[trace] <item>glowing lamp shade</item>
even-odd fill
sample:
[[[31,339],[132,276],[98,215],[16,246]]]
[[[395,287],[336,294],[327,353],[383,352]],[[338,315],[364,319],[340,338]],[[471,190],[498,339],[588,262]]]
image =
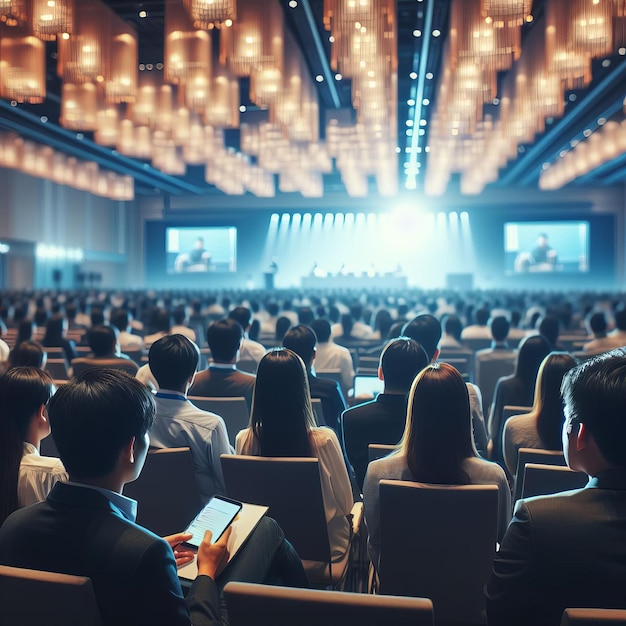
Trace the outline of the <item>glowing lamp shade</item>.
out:
[[[98,103],[97,92],[97,88],[94,84],[88,83],[76,84],[64,83],[62,89],[61,111],[60,122],[63,127],[73,130],[90,131],[95,131],[97,127]]]
[[[31,21],[33,33],[39,38],[46,41],[51,41],[56,39],[58,34],[65,33],[71,34],[74,30],[74,10],[75,12],[74,0],[32,0],[32,14]]]
[[[138,74],[137,70],[138,62],[138,43],[136,33],[123,20],[115,18],[113,26],[115,31],[110,44],[109,72],[105,79],[105,92],[106,100],[111,103],[133,102],[137,93]]]
[[[194,27],[201,29],[210,29],[214,27],[219,27],[228,20],[235,21],[237,16],[236,7],[236,0],[183,0],[184,5],[188,12],[193,22]]]
[[[23,103],[39,104],[45,99],[46,93],[45,60],[45,44],[34,36],[24,36],[10,37],[4,36],[0,41],[0,97]]]
[[[28,9],[27,0],[0,0],[0,21],[11,27],[25,25],[28,15]]]
[[[239,82],[236,76],[232,73],[228,67],[215,63],[213,70],[213,74],[210,91],[212,95],[204,113],[205,122],[211,126],[219,128],[235,128],[239,127],[240,114],[239,108],[240,102],[240,97]]]

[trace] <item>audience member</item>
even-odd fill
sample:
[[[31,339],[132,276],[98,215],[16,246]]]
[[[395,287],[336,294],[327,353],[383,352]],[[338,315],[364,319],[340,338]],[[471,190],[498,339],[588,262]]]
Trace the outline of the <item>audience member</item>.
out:
[[[282,342],[283,338],[291,326],[291,322],[288,317],[280,316],[276,321],[275,327],[275,331],[274,340]]]
[[[255,379],[254,375],[238,370],[236,364],[239,358],[239,351],[243,337],[243,330],[239,323],[232,319],[226,318],[212,323],[207,329],[207,340],[211,353],[211,362],[207,368],[196,375],[195,380],[189,391],[189,396],[222,397],[244,397],[250,411]]]
[[[181,305],[175,308],[172,314],[172,318],[174,323],[171,327],[169,333],[172,334],[180,334],[186,337],[195,343],[196,341],[196,332],[188,325],[189,322],[185,308],[186,307]]]
[[[576,366],[576,361],[569,353],[559,352],[551,352],[542,362],[538,372],[532,410],[528,413],[512,417],[505,422],[503,433],[503,448],[504,460],[511,476],[515,475],[518,459],[518,452],[520,448],[533,448],[551,450],[562,450],[562,426],[564,419],[561,395],[561,383],[566,373]]]
[[[488,322],[490,318],[490,313],[489,309],[485,307],[480,307],[475,312],[475,323],[467,326],[463,329],[461,336],[463,340],[468,339],[491,339],[491,332],[488,326]]]
[[[159,448],[189,447],[193,458],[200,495],[205,504],[214,494],[226,494],[219,455],[232,453],[226,427],[221,417],[213,413],[201,410],[192,404],[187,398],[187,393],[194,380],[199,362],[200,353],[197,345],[185,336],[176,334],[164,337],[152,344],[149,353],[149,363],[151,371],[158,383],[159,389],[155,396],[156,402],[156,418],[150,432],[150,445]]]
[[[615,342],[614,347],[619,347],[626,346],[626,305],[622,304],[615,312],[614,319],[616,328],[609,333],[609,335]]]
[[[126,309],[120,308],[113,311],[110,318],[111,325],[115,327],[119,332],[119,343],[121,352],[142,350],[144,345],[143,339],[139,336],[132,333],[130,324],[131,318],[129,313]]]
[[[74,341],[66,339],[67,326],[67,322],[62,314],[55,314],[47,321],[45,333],[41,343],[45,347],[55,347],[62,348],[64,356],[68,362],[77,357],[76,347]]]
[[[312,398],[320,398],[325,425],[333,429],[335,433],[340,434],[340,418],[342,413],[347,407],[344,397],[338,383],[334,380],[319,378],[313,372],[317,339],[313,330],[309,326],[298,325],[288,331],[283,340],[283,346],[296,353],[305,364],[310,392]]]
[[[148,450],[149,434],[155,410],[152,394],[136,380],[121,371],[92,369],[60,388],[49,404],[50,421],[61,458],[69,472],[70,482],[55,484],[46,501],[14,512],[0,529],[0,562],[12,566],[86,576],[91,579],[104,626],[132,625],[137,626],[215,625],[221,623],[218,590],[214,581],[227,562],[229,529],[216,544],[211,544],[211,533],[207,532],[197,554],[198,575],[187,595],[183,595],[175,567],[193,559],[193,554],[178,545],[192,536],[182,533],[162,539],[135,523],[136,502],[122,495],[124,484],[139,477]],[[218,581],[220,587],[229,580],[264,581],[280,572],[295,584],[305,584],[306,579],[299,560],[273,520],[265,517]]]
[[[338,561],[344,556],[349,543],[351,529],[348,517],[353,506],[353,495],[341,448],[335,432],[327,428],[316,428],[311,404],[306,369],[300,357],[289,349],[275,349],[265,355],[259,364],[249,428],[238,433],[236,440],[236,453],[241,454],[272,457],[315,457],[319,460],[321,484],[328,529],[332,561]]]
[[[460,319],[457,315],[452,314],[444,316],[443,334],[439,343],[439,347],[443,352],[445,349],[452,350],[462,349],[463,347],[461,336],[463,329],[463,325]]]
[[[438,363],[428,366],[417,375],[411,387],[405,430],[399,451],[369,464],[364,483],[364,511],[369,534],[368,544],[371,561],[379,572],[380,561],[380,518],[379,487],[381,479],[407,480],[435,484],[496,484],[498,488],[498,537],[502,536],[510,517],[511,495],[505,472],[498,465],[480,458],[476,453],[472,438],[469,397],[466,386],[461,376],[455,368],[445,363]]]
[[[252,313],[250,309],[246,307],[241,306],[233,308],[229,313],[228,317],[238,322],[243,329],[244,333],[240,349],[239,360],[250,360],[257,364],[267,351],[263,345],[249,338],[249,333],[252,322]]]
[[[551,351],[563,351],[563,347],[559,345],[558,341],[559,337],[561,324],[559,318],[554,315],[546,315],[541,320],[538,328],[539,334],[543,335],[548,341],[550,345]]]
[[[125,358],[120,355],[120,347],[118,341],[117,329],[113,326],[101,325],[97,325],[90,328],[87,332],[87,338],[88,344],[92,352],[89,356],[77,358],[72,361],[73,374],[77,375],[86,369],[95,367],[119,369],[123,370],[132,375],[136,374],[139,368],[135,362],[126,357]]]
[[[593,355],[608,351],[617,346],[614,337],[607,337],[608,323],[606,318],[606,314],[602,311],[595,311],[587,317],[586,322],[589,332],[593,335],[593,339],[587,342],[583,346],[583,352]]]
[[[370,443],[388,444],[395,445],[400,441],[406,424],[408,393],[415,377],[429,362],[428,356],[422,347],[415,341],[406,337],[402,337],[391,341],[383,348],[378,369],[378,378],[384,381],[384,391],[373,400],[350,408],[342,413],[342,429],[344,445],[348,459],[354,470],[359,488],[362,489],[369,458],[368,447]]]
[[[156,341],[161,338],[170,333],[171,327],[171,317],[169,311],[166,309],[159,309],[152,314],[151,321],[151,333],[144,336],[144,346],[147,350]]]
[[[51,434],[47,411],[47,405],[54,392],[53,382],[49,374],[37,368],[31,367],[15,367],[7,372],[0,380],[0,525],[16,509],[44,500],[52,487],[58,480],[67,480],[67,474],[63,465],[58,458],[42,457],[39,453],[41,440]]]
[[[319,318],[312,321],[310,326],[316,335],[317,341],[315,360],[315,368],[317,371],[328,370],[339,370],[341,378],[341,387],[343,394],[347,397],[348,391],[353,388],[354,373],[355,375],[352,356],[349,350],[343,346],[335,344],[331,336],[331,327],[329,322],[325,319]]]
[[[349,313],[352,323],[349,333],[346,333],[346,328],[343,324],[334,324],[331,329],[331,334],[334,336],[341,336],[345,338],[348,336],[354,339],[361,340],[366,340],[372,338],[373,332],[371,327],[363,322],[363,309],[362,305],[356,302],[349,307]]]
[[[38,342],[30,341],[24,341],[16,345],[9,355],[9,368],[21,366],[33,367],[43,369],[46,361],[46,354]]]
[[[21,321],[19,325],[15,345],[18,345],[24,341],[32,340],[34,336],[36,331],[36,327],[32,319],[28,318]]]
[[[562,390],[564,402],[563,450],[570,469],[587,473],[591,479],[585,488],[553,495],[517,501],[513,518],[497,552],[491,577],[486,587],[488,623],[492,626],[559,626],[564,609],[573,607],[626,609],[626,499],[624,495],[626,491],[626,422],[623,408],[626,404],[626,358],[621,348],[593,358],[568,372],[565,377]]]

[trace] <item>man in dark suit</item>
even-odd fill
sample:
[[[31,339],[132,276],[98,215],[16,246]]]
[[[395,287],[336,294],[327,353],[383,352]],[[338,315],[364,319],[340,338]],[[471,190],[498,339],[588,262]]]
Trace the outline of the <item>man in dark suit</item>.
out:
[[[301,357],[307,369],[308,381],[312,398],[320,398],[325,424],[332,429],[341,437],[340,416],[347,406],[339,384],[334,380],[319,378],[313,374],[312,368],[315,357],[317,339],[313,330],[309,326],[299,325],[290,329],[283,338],[283,347],[290,349]]]
[[[243,328],[235,320],[226,318],[213,322],[207,329],[207,340],[211,353],[211,362],[208,368],[197,374],[194,383],[189,391],[189,396],[218,397],[245,397],[250,411],[255,381],[255,376],[237,369],[236,364],[239,357],[239,351],[244,334]]]
[[[149,446],[149,430],[155,417],[155,403],[151,393],[138,381],[122,371],[90,369],[60,388],[49,403],[48,412],[54,438],[70,478],[69,482],[56,484],[45,501],[19,510],[8,517],[0,529],[0,564],[90,577],[104,626],[198,626],[221,624],[220,601],[215,579],[228,560],[229,528],[215,545],[208,530],[199,548],[197,558],[198,574],[185,599],[177,574],[177,566],[193,559],[193,553],[178,546],[192,536],[182,533],[163,539],[134,523],[137,502],[122,495],[124,484],[139,477]],[[299,585],[305,580],[301,564],[274,521],[265,517],[224,574],[228,579],[264,582],[276,573]],[[220,579],[220,586],[228,581]]]
[[[400,440],[405,429],[407,409],[407,396],[414,378],[429,362],[426,352],[416,341],[406,337],[400,337],[388,343],[382,351],[378,373],[378,378],[384,381],[384,391],[373,400],[346,410],[342,415],[343,440],[347,456],[354,469],[359,486],[362,487],[368,463],[368,447],[370,443],[397,444]]]
[[[498,626],[534,625],[559,626],[564,609],[580,607],[595,608],[626,608],[626,417],[626,351],[619,349],[591,359],[570,371],[565,377],[562,388],[565,405],[565,421],[563,429],[564,454],[570,468],[587,473],[591,478],[584,489],[518,501],[512,521],[507,530],[494,563],[493,572],[486,587],[488,624]]]

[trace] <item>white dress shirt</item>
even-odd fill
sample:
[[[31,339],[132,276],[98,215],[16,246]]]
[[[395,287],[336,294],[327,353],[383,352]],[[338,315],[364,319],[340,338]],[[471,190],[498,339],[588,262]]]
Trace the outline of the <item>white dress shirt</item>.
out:
[[[35,446],[28,442],[24,442],[24,453],[20,465],[18,480],[18,505],[22,507],[45,500],[49,492],[57,481],[68,481],[68,475],[61,460],[57,458],[40,456],[39,452]]]

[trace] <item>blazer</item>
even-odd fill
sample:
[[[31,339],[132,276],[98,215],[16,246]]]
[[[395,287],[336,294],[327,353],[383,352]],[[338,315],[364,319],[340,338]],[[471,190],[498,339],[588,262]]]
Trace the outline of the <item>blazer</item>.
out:
[[[603,472],[591,479],[585,488],[549,496],[541,496],[518,501],[513,518],[506,532],[494,562],[493,572],[486,587],[488,625],[503,626],[559,626],[564,608],[626,608],[626,469]]]
[[[327,426],[333,429],[338,436],[341,437],[341,431],[340,422],[342,413],[347,407],[343,394],[339,385],[336,381],[317,377],[309,371],[308,378],[311,398],[318,398],[321,400],[323,416]]]
[[[104,495],[93,489],[57,482],[45,501],[19,510],[10,515],[0,529],[0,563],[12,566],[84,576],[91,579],[104,626],[187,626],[191,624],[201,626],[221,624],[218,593],[214,582],[209,576],[200,576],[194,581],[187,597],[183,597],[173,553],[167,542],[131,521]]]
[[[210,367],[198,373],[191,388],[187,391],[189,396],[217,397],[244,397],[248,406],[248,410],[251,410],[253,392],[256,379],[254,375],[234,369],[227,369]]]

